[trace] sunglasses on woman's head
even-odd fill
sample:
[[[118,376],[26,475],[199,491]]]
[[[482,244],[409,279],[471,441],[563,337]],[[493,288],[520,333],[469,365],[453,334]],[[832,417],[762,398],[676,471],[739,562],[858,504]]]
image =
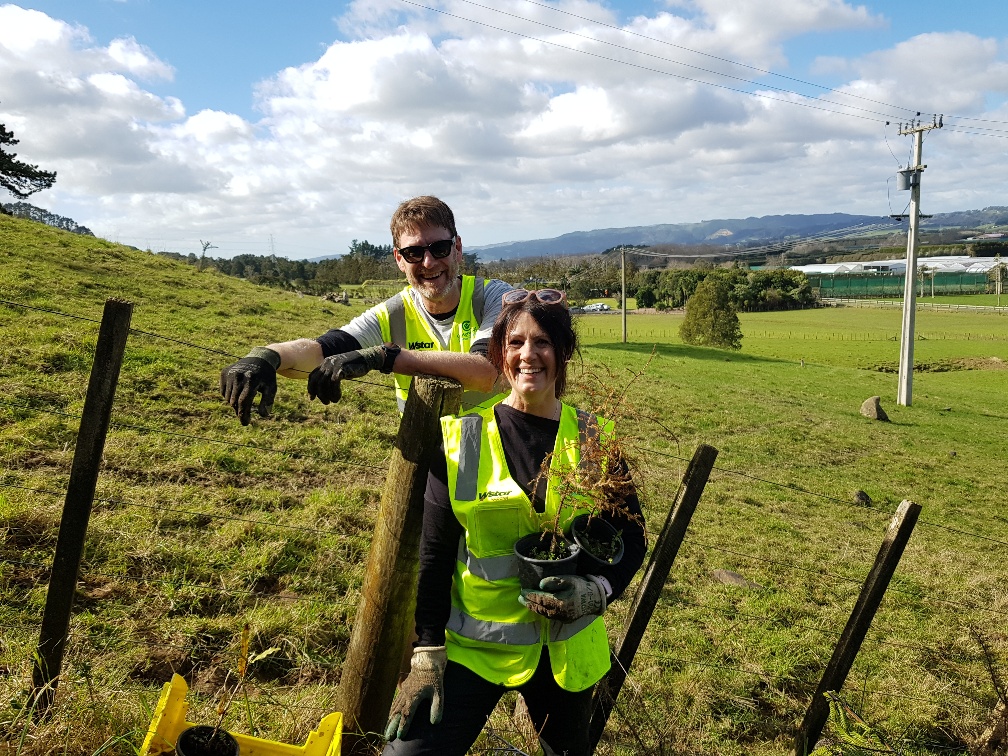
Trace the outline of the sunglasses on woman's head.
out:
[[[503,305],[512,305],[522,303],[532,296],[542,304],[547,305],[562,305],[566,306],[566,294],[561,290],[549,288],[531,291],[521,288],[510,290],[503,295],[502,300]]]
[[[422,262],[425,256],[425,253],[429,250],[433,258],[438,259],[443,259],[450,255],[455,247],[455,235],[452,238],[433,242],[427,245],[417,245],[405,247],[398,250],[400,255],[408,262],[414,264]]]

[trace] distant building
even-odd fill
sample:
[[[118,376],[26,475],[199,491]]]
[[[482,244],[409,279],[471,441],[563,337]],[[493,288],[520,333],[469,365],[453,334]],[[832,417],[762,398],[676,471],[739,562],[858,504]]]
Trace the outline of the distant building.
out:
[[[903,275],[906,269],[906,260],[898,259],[894,260],[886,260],[793,266],[790,268],[811,275],[851,274],[868,273]],[[939,256],[937,257],[920,257],[917,262],[918,270],[924,267],[929,271],[940,272],[957,272],[986,273],[998,263],[994,258],[977,258],[966,256]]]

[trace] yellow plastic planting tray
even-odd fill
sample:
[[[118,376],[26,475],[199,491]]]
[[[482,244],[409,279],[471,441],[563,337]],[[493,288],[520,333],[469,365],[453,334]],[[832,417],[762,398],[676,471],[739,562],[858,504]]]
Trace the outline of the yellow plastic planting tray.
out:
[[[189,688],[184,679],[176,674],[169,683],[165,684],[141,751],[141,756],[156,756],[173,752],[179,733],[194,724],[186,721],[188,706],[185,698]],[[342,736],[342,713],[334,712],[324,717],[316,730],[309,735],[304,745],[298,746],[279,743],[237,733],[231,733],[239,744],[241,756],[339,756]]]

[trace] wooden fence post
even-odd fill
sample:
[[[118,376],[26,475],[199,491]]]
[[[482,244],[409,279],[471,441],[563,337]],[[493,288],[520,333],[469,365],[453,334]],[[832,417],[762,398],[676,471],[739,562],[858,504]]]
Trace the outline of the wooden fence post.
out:
[[[679,490],[680,498],[671,510],[656,542],[642,580],[636,592],[629,618],[613,652],[613,664],[609,672],[597,685],[592,699],[592,715],[589,727],[590,752],[594,753],[627,675],[648,623],[652,615],[716,459],[719,450],[707,445],[701,445],[697,449],[685,473]]]
[[[130,302],[109,298],[105,304],[81,419],[54,556],[32,676],[32,699],[35,715],[44,715],[52,705],[61,668],[80,564],[115,393],[130,325],[133,306]]]
[[[866,579],[849,619],[837,644],[796,736],[794,752],[796,756],[805,756],[814,747],[820,736],[829,714],[828,702],[824,694],[828,691],[840,691],[851,668],[898,564],[918,518],[921,506],[905,499],[899,506],[890,523],[872,569]]]
[[[383,732],[394,695],[403,652],[413,627],[419,547],[423,510],[423,499],[431,454],[439,449],[441,436],[439,417],[458,411],[461,397],[461,385],[452,379],[418,375],[411,385],[391,459],[370,549],[362,589],[339,686],[339,706],[346,729],[343,737],[342,754],[370,753],[367,736]]]

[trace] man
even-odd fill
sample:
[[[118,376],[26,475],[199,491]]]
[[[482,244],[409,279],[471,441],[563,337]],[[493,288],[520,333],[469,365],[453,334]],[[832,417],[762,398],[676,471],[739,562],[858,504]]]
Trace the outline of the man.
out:
[[[276,373],[289,377],[308,377],[308,394],[325,404],[340,400],[342,379],[361,377],[371,370],[394,373],[399,411],[403,411],[411,376],[429,373],[454,378],[463,383],[463,410],[491,398],[499,374],[486,357],[490,332],[501,307],[503,293],[512,288],[504,282],[458,275],[462,259],[462,244],[451,209],[437,197],[423,196],[404,201],[393,214],[390,225],[395,261],[409,282],[402,292],[353,319],[350,323],[314,339],[305,338],[254,348],[246,357],[221,371],[220,388],[226,402],[234,408],[243,426],[249,424],[254,398],[260,394],[258,413],[267,417],[276,393]]]

